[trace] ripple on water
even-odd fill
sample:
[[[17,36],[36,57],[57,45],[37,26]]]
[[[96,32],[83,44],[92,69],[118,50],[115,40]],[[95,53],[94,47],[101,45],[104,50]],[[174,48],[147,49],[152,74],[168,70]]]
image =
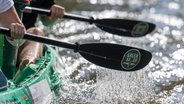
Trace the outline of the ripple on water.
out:
[[[55,37],[64,41],[73,43],[78,42],[82,43],[91,42],[104,42],[115,43],[143,48],[152,52],[153,57],[149,65],[140,71],[128,73],[110,70],[96,66],[87,61],[79,55],[70,50],[61,49],[60,53],[63,55],[66,65],[67,70],[66,71],[68,77],[64,82],[63,93],[61,97],[60,103],[68,103],[73,104],[79,102],[90,104],[90,103],[95,104],[97,103],[102,104],[134,104],[138,103],[143,104],[148,103],[153,104],[157,103],[166,104],[184,103],[184,85],[183,87],[184,79],[183,69],[184,67],[184,58],[183,51],[184,47],[183,42],[184,40],[183,31],[184,20],[183,22],[184,14],[183,16],[184,0],[116,0],[116,2],[113,0],[78,0],[74,1],[70,0],[62,0],[62,4],[66,5],[70,13],[75,13],[86,16],[93,16],[96,18],[123,18],[143,20],[155,23],[157,27],[155,31],[145,37],[139,38],[130,38],[117,36],[104,32],[92,25],[71,20],[63,20],[60,24],[59,22],[47,31],[49,35],[55,35]]]

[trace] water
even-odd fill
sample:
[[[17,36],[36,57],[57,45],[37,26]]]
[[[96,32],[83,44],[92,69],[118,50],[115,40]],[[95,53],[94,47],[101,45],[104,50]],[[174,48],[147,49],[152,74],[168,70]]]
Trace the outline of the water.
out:
[[[107,33],[90,24],[73,20],[68,20],[64,19],[59,21],[51,28],[45,28],[49,37],[59,39],[65,42],[73,43],[77,42],[81,43],[99,42],[104,43],[104,42],[121,44],[131,46],[142,48],[152,52],[153,58],[147,67],[135,72],[122,72],[104,68],[95,65],[89,62],[79,55],[71,50],[59,48],[59,53],[63,56],[63,60],[66,64],[64,72],[66,74],[66,78],[63,83],[63,88],[61,97],[57,100],[59,104],[183,104],[184,102],[184,69],[184,41],[183,33],[184,29],[184,9],[184,0],[62,0],[57,2],[66,8],[66,12],[86,16],[92,16],[96,18],[121,18],[136,19],[151,22],[157,25],[156,30],[152,33],[140,38],[134,38],[122,37]]]

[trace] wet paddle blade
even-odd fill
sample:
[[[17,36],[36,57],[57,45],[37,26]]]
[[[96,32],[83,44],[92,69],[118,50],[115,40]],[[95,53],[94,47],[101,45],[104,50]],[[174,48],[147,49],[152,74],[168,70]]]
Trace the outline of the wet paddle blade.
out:
[[[152,54],[149,52],[145,50],[122,45],[103,43],[92,43],[88,44],[84,44],[80,45],[79,49],[79,53],[86,59],[91,62],[97,65],[104,67],[121,71],[134,71],[139,70],[145,67],[150,61],[152,57]]]
[[[145,36],[145,35],[150,33],[155,29],[156,25],[148,22],[139,21],[135,20],[121,19],[98,19],[93,22],[97,25],[96,26],[105,31],[111,33],[116,34],[120,36],[134,37],[138,37]]]

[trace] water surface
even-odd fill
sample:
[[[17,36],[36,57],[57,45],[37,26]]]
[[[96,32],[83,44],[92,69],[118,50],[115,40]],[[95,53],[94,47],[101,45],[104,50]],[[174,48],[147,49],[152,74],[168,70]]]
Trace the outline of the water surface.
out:
[[[77,42],[82,43],[98,42],[105,43],[103,42],[113,43],[137,47],[150,51],[152,53],[153,57],[148,66],[136,72],[129,72],[117,71],[100,67],[93,64],[84,59],[83,57],[69,49],[59,48],[59,51],[62,56],[64,63],[66,63],[64,73],[66,74],[66,78],[63,83],[63,88],[61,96],[57,103],[66,104],[116,104],[180,104],[184,103],[184,85],[183,87],[184,79],[184,43],[183,28],[184,24],[183,17],[184,1],[180,0],[62,0],[57,2],[66,8],[66,12],[86,16],[92,16],[96,18],[124,18],[141,20],[151,22],[157,25],[157,28],[152,33],[140,38],[135,38],[121,37],[113,34],[107,33],[90,24],[78,21],[66,19],[59,20],[52,28],[45,28],[49,37],[59,39],[65,42],[73,43]]]

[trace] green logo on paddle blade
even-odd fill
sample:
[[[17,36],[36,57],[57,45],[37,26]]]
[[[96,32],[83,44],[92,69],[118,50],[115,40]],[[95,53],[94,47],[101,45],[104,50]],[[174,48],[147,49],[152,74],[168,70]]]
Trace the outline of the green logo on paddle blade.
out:
[[[135,25],[132,30],[131,35],[136,37],[137,36],[141,36],[145,35],[145,34],[148,30],[149,29],[149,25],[146,23],[139,23]]]
[[[140,50],[134,49],[130,49],[132,50],[128,50],[124,55],[122,59],[121,64],[122,68],[124,68],[126,70],[130,70],[137,66],[137,65],[140,61],[141,57],[141,55],[139,51]]]

